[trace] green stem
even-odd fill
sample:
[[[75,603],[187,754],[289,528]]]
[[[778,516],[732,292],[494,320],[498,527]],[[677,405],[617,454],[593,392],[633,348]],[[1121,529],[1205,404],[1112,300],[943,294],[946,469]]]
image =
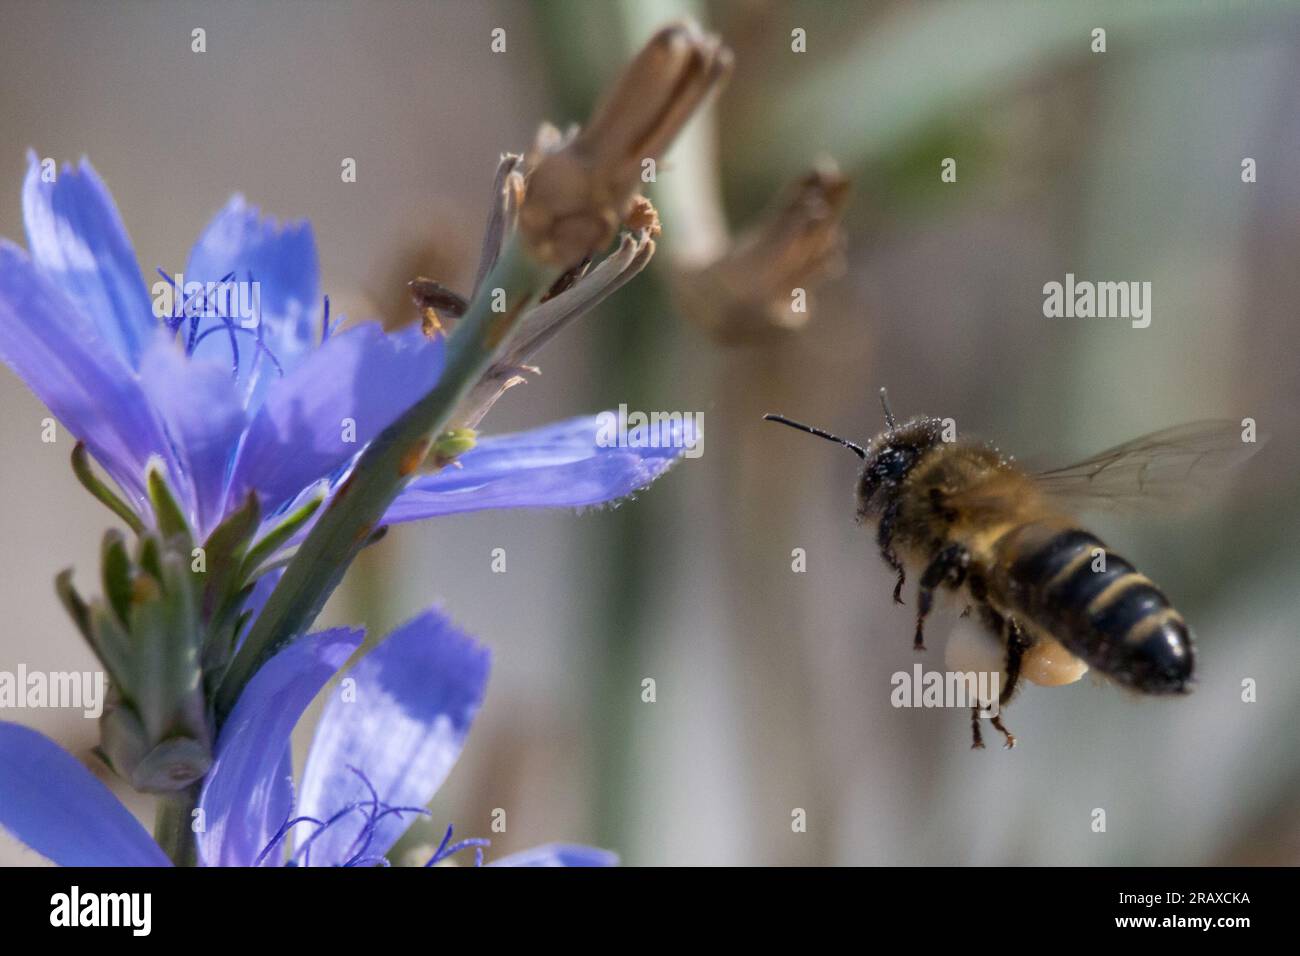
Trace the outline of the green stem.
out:
[[[218,690],[215,706],[218,724],[223,723],[249,680],[266,660],[307,630],[427,451],[434,436],[447,426],[461,401],[488,368],[498,348],[532,302],[559,273],[531,259],[516,236],[512,238],[447,342],[445,366],[437,385],[365,448],[350,476],[339,487],[293,559],[251,629]],[[492,309],[498,288],[505,291],[506,311],[498,312]]]
[[[183,791],[160,797],[156,808],[154,832],[155,840],[176,866],[197,866],[197,850],[194,831],[192,827],[193,811],[197,804],[200,784],[196,784]]]

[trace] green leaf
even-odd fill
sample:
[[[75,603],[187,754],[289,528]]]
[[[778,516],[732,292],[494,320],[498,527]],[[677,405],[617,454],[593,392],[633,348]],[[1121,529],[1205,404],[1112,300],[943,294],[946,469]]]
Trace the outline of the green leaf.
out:
[[[207,732],[202,689],[200,652],[203,636],[186,556],[171,551],[162,556],[162,586],[155,600],[136,601],[129,627],[134,651],[129,693],[153,744],[177,734],[206,741]]]
[[[100,721],[101,751],[104,760],[116,773],[129,780],[134,769],[143,758],[150,748],[142,723],[130,704],[120,700],[109,706]]]
[[[249,582],[229,596],[207,622],[207,629],[201,653],[201,665],[204,678],[205,698],[211,699],[225,674],[238,641],[238,637],[252,615],[252,611],[243,608],[254,589],[254,582]]]
[[[159,530],[165,538],[180,537],[187,542],[191,540],[189,526],[182,510],[168,487],[161,463],[155,459],[150,462],[147,472],[147,489]]]
[[[124,537],[114,529],[105,533],[101,550],[101,567],[102,581],[106,598],[110,606],[124,625],[129,622],[133,593],[132,580],[133,568],[128,554]]]
[[[97,657],[105,668],[119,694],[128,695],[130,687],[136,682],[133,669],[136,661],[136,649],[133,645],[129,633],[114,611],[97,600],[87,608],[90,635],[89,642]]]
[[[213,569],[213,563],[223,561],[230,557],[242,554],[260,525],[261,517],[260,502],[255,492],[249,492],[241,506],[225,518],[210,534],[203,545],[208,561],[209,572]]]
[[[144,526],[139,517],[131,507],[94,474],[84,442],[78,442],[74,447],[71,458],[72,467],[75,475],[83,486],[98,500],[104,504],[128,525],[137,534],[144,532]]]
[[[250,493],[241,506],[214,529],[202,546],[205,556],[206,570],[202,576],[202,613],[205,619],[219,622],[222,613],[245,583],[240,572],[240,566],[248,545],[260,524],[261,516],[260,504],[255,493]]]
[[[82,635],[87,641],[91,641],[90,616],[90,609],[72,585],[73,569],[67,568],[57,574],[55,580],[55,589],[58,596],[65,609]]]
[[[311,499],[279,523],[251,548],[241,565],[239,577],[241,581],[251,580],[264,560],[274,553],[308,522],[324,501],[324,493]]]

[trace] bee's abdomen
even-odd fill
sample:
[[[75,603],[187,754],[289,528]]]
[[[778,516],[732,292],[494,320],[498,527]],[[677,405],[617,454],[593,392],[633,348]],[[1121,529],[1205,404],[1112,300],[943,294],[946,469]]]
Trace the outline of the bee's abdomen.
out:
[[[1192,673],[1194,656],[1191,639],[1183,620],[1162,592],[1126,560],[1112,553],[1091,533],[1078,529],[1061,530],[1030,527],[1015,536],[1009,563],[1010,591],[1021,612],[1091,666],[1132,687],[1151,693],[1185,692]]]

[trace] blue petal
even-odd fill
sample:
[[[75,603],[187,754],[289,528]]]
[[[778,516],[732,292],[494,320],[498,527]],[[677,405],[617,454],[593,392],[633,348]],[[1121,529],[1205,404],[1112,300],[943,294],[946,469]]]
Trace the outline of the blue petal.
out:
[[[23,209],[29,248],[35,264],[61,287],[96,327],[102,339],[133,369],[157,324],[139,269],[135,254],[111,195],[89,162],[83,158],[77,170],[66,164],[54,182],[42,182],[40,160],[31,152],[23,193]]]
[[[286,375],[308,355],[320,337],[319,325],[322,302],[320,298],[318,254],[311,226],[306,221],[281,224],[274,218],[262,216],[258,208],[249,206],[238,194],[210,221],[193,248],[184,275],[185,282],[216,283],[232,273],[237,282],[257,282],[260,293],[260,336],[273,361],[259,348],[253,335],[238,333],[236,339],[239,357],[239,379],[250,397],[250,407],[256,407],[267,387],[280,376],[275,364]],[[232,367],[233,352],[229,335],[216,331],[196,344],[194,354]],[[200,320],[198,334],[225,324],[221,318],[207,317]]]
[[[489,863],[488,866],[521,867],[610,867],[617,866],[619,862],[618,856],[610,851],[580,845],[548,844],[526,850]]]
[[[204,783],[198,806],[204,811],[206,830],[197,837],[200,859],[206,865],[251,866],[294,811],[289,754],[290,735],[304,710],[361,643],[363,632],[351,629],[335,629],[306,636],[285,648],[258,671],[245,689],[222,730],[217,744],[215,761]],[[265,863],[273,866],[284,856],[282,852],[268,854]]]
[[[39,274],[24,252],[10,242],[0,239],[0,356],[76,437],[83,440],[94,455],[144,512],[144,472],[150,456],[158,453],[167,462],[173,477],[178,477],[178,469],[160,422],[130,368],[105,344],[87,318],[50,280]]]
[[[696,442],[693,428],[678,421],[657,447],[603,447],[601,415],[570,419],[525,432],[485,438],[459,459],[460,467],[448,467],[435,474],[418,477],[400,494],[384,517],[384,523],[389,524],[448,514],[495,508],[592,506],[616,500],[652,483],[678,459],[686,445]]]
[[[171,862],[138,821],[99,780],[66,751],[38,732],[18,724],[0,721],[0,826],[42,856],[61,866],[168,866]]]
[[[483,696],[490,666],[489,652],[457,629],[437,611],[431,610],[400,627],[350,671],[352,699],[340,694],[330,699],[315,734],[302,779],[299,812],[325,821],[352,803],[369,799],[367,790],[352,768],[369,780],[386,806],[425,807],[454,765]],[[357,853],[365,814],[358,810],[331,827],[311,844],[312,865],[341,864]],[[384,854],[413,821],[410,813],[379,819],[365,855]]]
[[[165,333],[160,333],[141,360],[141,377],[144,390],[165,423],[180,463],[193,489],[191,522],[202,538],[217,524],[223,512],[225,482],[246,422],[246,416],[228,368],[209,362],[185,357],[179,343]]]
[[[417,327],[387,336],[376,323],[367,323],[330,339],[295,371],[271,388],[251,424],[231,481],[231,500],[236,500],[252,488],[258,491],[268,512],[297,494],[302,488],[342,467],[363,447],[436,384],[444,361],[441,340],[428,340]]]

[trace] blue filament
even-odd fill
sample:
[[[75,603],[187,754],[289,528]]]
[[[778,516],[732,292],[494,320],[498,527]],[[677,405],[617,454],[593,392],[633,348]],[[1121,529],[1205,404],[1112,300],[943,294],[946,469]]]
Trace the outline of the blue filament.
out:
[[[174,334],[179,330],[185,319],[190,319],[185,348],[186,354],[192,356],[196,347],[211,334],[225,332],[229,338],[232,355],[232,376],[238,378],[240,358],[237,334],[241,333],[253,336],[256,352],[253,372],[262,355],[268,356],[279,376],[284,376],[284,367],[264,340],[263,323],[259,314],[253,330],[236,324],[228,314],[219,315],[220,324],[199,332],[200,322],[212,303],[206,285],[182,301],[173,299],[173,314],[164,319],[167,329]],[[177,287],[175,280],[159,267],[155,270],[179,295],[184,291]],[[235,279],[236,273],[232,271],[222,276],[215,285],[221,285]],[[191,314],[193,303],[202,294],[203,309]],[[326,297],[326,330],[331,331],[328,326],[328,297]],[[254,280],[250,271],[246,276],[251,286]]]
[[[379,822],[389,816],[400,816],[404,813],[428,815],[428,811],[420,807],[392,806],[383,802],[368,777],[354,766],[347,768],[358,777],[368,791],[368,798],[348,803],[325,820],[307,816],[292,817],[284,822],[256,859],[254,865],[260,865],[272,851],[282,844],[293,827],[303,823],[311,823],[316,829],[297,846],[286,866],[311,866],[311,845],[324,833],[354,812],[361,812],[365,818],[362,828],[349,847],[341,866],[387,866],[390,862],[381,854],[372,854],[368,852],[374,840]],[[460,844],[445,855],[464,848]]]
[[[425,868],[431,867],[455,854],[471,847],[475,849],[475,866],[480,868],[483,864],[483,850],[490,845],[490,840],[479,838],[471,838],[449,845],[453,834],[454,825],[449,825],[439,846],[432,857],[424,864]]]

